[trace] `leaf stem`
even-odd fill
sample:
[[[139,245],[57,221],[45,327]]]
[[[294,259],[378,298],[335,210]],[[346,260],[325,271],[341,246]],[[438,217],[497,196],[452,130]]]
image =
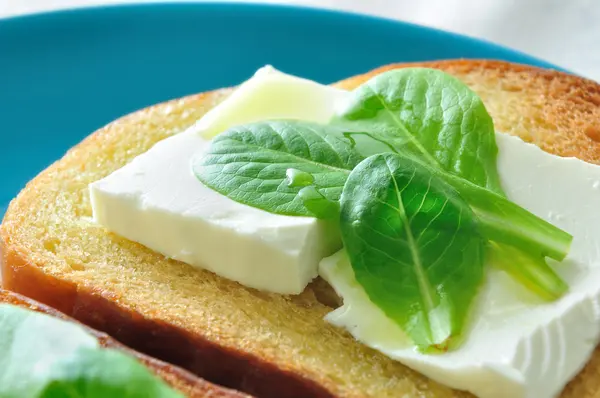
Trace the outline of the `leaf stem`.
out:
[[[402,222],[413,261],[413,267],[425,306],[427,316],[426,316],[429,338],[432,339],[433,335],[431,328],[430,317],[436,305],[435,304],[433,299],[434,295],[433,290],[425,272],[413,233],[410,222],[407,217],[406,212],[400,190],[397,183],[394,172],[386,162],[386,165],[390,175],[390,180],[394,186],[394,190],[398,204],[398,212]],[[426,196],[425,194],[422,199],[425,200]]]
[[[568,286],[554,271],[546,262],[543,257],[534,255],[510,246],[496,243],[497,242],[489,242],[489,246],[488,253],[491,264],[497,268],[506,272],[513,278],[525,287],[545,300],[551,301],[559,298],[568,290]]]
[[[484,233],[490,240],[520,248],[527,252],[537,251],[540,256],[546,256],[562,262],[568,253],[573,237],[566,232],[510,201],[505,197],[478,186],[461,178],[446,173],[446,180],[468,201],[479,220]]]

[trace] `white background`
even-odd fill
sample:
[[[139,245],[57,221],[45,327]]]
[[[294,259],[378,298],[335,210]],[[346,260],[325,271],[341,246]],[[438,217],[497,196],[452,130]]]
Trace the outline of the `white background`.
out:
[[[520,50],[546,60],[587,77],[600,81],[600,0],[278,0],[261,0],[257,2],[309,5],[366,13],[414,22],[486,39]],[[0,17],[16,15],[45,10],[96,4],[111,4],[125,2],[121,0],[0,0]],[[137,0],[127,0],[131,4]]]

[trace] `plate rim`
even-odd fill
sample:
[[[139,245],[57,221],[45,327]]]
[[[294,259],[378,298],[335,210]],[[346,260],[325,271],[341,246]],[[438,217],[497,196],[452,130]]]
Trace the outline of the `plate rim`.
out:
[[[171,2],[146,0],[135,2],[131,0],[126,0],[122,3],[96,4],[77,6],[52,10],[45,10],[4,17],[0,17],[0,35],[4,34],[3,30],[15,25],[47,23],[54,19],[90,17],[105,17],[115,13],[158,12],[162,10],[177,11],[199,10],[207,12],[221,11],[225,8],[237,8],[241,13],[257,12],[297,14],[301,19],[322,18],[346,19],[354,23],[378,25],[386,25],[392,29],[403,28],[408,28],[427,35],[444,36],[450,39],[462,41],[474,46],[484,46],[508,53],[517,58],[521,58],[525,64],[545,68],[576,75],[575,73],[543,59],[505,45],[494,42],[490,40],[403,20],[395,19],[352,11],[298,4],[280,3],[267,3],[252,1],[204,1],[200,2],[179,0]]]
[[[467,59],[498,59],[511,60],[510,62],[555,70],[576,75],[572,72],[546,61],[503,45],[494,43],[490,41],[411,22],[349,11],[300,5],[247,2],[238,0],[223,2],[212,0],[205,2],[192,2],[179,0],[172,2],[149,0],[134,3],[130,0],[126,0],[122,4],[95,4],[9,16],[0,18],[0,38],[5,37],[12,38],[11,33],[26,34],[32,28],[52,28],[64,21],[71,23],[80,19],[87,19],[134,18],[140,15],[156,16],[168,11],[169,17],[175,19],[187,12],[200,13],[219,13],[224,16],[234,13],[250,15],[266,15],[270,18],[277,17],[299,19],[302,23],[315,20],[324,25],[331,23],[344,26],[366,28],[372,27],[377,29],[379,33],[388,38],[407,30],[416,37],[423,36],[436,41],[448,40],[458,47],[463,46],[468,47],[476,52],[495,54],[487,57],[471,57]],[[22,181],[14,193],[9,192],[9,197],[5,203],[3,198],[0,202],[0,222],[12,198],[26,185],[26,181]],[[48,166],[51,161],[37,172]],[[0,191],[6,191],[3,187]]]

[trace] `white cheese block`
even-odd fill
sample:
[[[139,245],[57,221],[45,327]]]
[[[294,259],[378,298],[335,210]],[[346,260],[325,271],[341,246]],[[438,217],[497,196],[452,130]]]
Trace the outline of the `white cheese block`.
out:
[[[323,257],[331,254],[341,246],[337,227],[308,217],[294,217],[271,214],[236,202],[203,185],[193,174],[191,164],[193,156],[208,147],[208,143],[194,128],[159,142],[147,152],[137,157],[129,164],[105,178],[90,185],[91,200],[95,221],[115,233],[144,245],[166,256],[212,272],[250,287],[285,294],[299,294],[317,274],[318,263]]]
[[[542,303],[501,271],[489,270],[486,284],[476,303],[472,326],[463,344],[457,350],[440,355],[423,355],[416,351],[399,327],[386,317],[380,309],[370,302],[363,289],[356,281],[345,252],[341,251],[321,262],[320,273],[344,299],[344,305],[326,316],[329,322],[347,329],[359,340],[367,345],[439,382],[458,389],[467,390],[482,398],[547,398],[557,396],[565,385],[586,363],[598,342],[600,333],[600,167],[572,158],[560,158],[544,152],[536,146],[504,134],[496,134],[499,151],[498,167],[503,186],[511,200],[573,235],[574,239],[570,253],[566,260],[553,266],[570,286],[569,292],[559,300],[551,303]]]
[[[299,119],[326,123],[334,113],[334,107],[347,92],[279,72],[268,66],[261,69],[250,79],[239,87],[223,102],[211,110],[194,126],[182,133],[159,142],[152,149],[136,158],[129,164],[105,178],[90,185],[91,200],[95,221],[115,233],[144,245],[164,255],[210,271],[250,287],[282,294],[299,294],[317,274],[319,261],[339,249],[341,244],[337,226],[306,217],[290,217],[271,214],[233,201],[204,186],[192,173],[191,159],[210,144],[207,139],[235,125],[271,118]]]
[[[335,112],[335,106],[348,96],[348,92],[309,80],[283,73],[270,66],[265,66],[257,71],[252,78],[240,85],[223,103],[212,109],[196,123],[195,128],[206,138],[211,138],[232,126],[270,119],[292,119],[312,121],[318,123],[328,123]]]

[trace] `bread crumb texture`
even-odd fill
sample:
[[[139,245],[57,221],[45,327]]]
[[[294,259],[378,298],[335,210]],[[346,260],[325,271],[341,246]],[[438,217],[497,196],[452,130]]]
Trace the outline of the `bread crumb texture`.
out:
[[[255,291],[176,261],[172,261],[135,243],[119,237],[93,223],[87,185],[123,166],[157,142],[186,128],[227,95],[228,89],[189,97],[146,109],[123,118],[92,135],[32,181],[10,205],[1,232],[5,248],[5,278],[10,281],[15,255],[24,263],[32,264],[45,274],[75,285],[79,289],[89,289],[146,319],[186,329],[216,345],[246,353],[322,386],[334,397],[467,397],[471,395],[449,389],[356,342],[349,334],[326,323],[322,317],[332,309],[320,302],[331,303],[329,287],[322,283],[312,284],[302,295],[291,297]],[[576,156],[589,162],[600,163],[600,87],[593,82],[560,73],[500,62],[482,61],[449,61],[417,65],[443,69],[464,81],[480,95],[493,117],[497,130],[522,137],[549,152],[563,156]],[[600,397],[600,359],[597,352],[587,366],[562,394],[565,398]],[[350,90],[380,71],[408,65],[393,65],[337,83]]]

